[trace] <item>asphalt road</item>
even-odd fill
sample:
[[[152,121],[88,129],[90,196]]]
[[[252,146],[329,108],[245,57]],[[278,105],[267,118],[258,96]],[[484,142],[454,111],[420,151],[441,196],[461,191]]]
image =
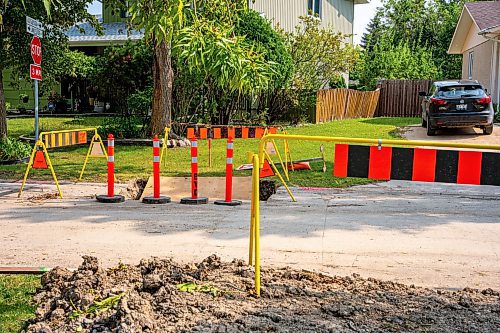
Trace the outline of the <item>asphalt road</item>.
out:
[[[383,183],[345,189],[294,189],[298,202],[293,204],[283,189],[261,206],[261,256],[263,265],[289,266],[340,275],[360,274],[364,277],[372,277],[431,287],[446,288],[461,288],[466,287],[500,289],[500,205],[500,187],[413,183],[392,181]],[[0,266],[60,266],[76,268],[85,254],[95,255],[107,266],[114,266],[120,261],[135,264],[142,258],[152,256],[173,256],[178,262],[199,260],[215,252],[225,260],[248,257],[249,202],[239,207],[222,207],[211,204],[195,207],[173,203],[162,206],[148,206],[132,200],[116,205],[100,204],[91,199],[92,194],[103,194],[106,189],[104,184],[63,184],[63,191],[68,194],[66,199],[47,199],[54,190],[50,185],[29,185],[22,199],[17,199],[19,184],[3,183],[0,187]]]

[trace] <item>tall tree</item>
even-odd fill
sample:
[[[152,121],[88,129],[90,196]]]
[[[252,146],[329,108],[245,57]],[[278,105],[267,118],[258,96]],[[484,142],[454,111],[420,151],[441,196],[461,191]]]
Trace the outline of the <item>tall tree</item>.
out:
[[[172,67],[171,48],[172,40],[174,36],[183,27],[184,13],[184,4],[183,0],[130,0],[128,3],[128,10],[131,15],[130,23],[137,29],[144,29],[146,37],[154,46],[153,59],[153,99],[151,121],[151,130],[152,134],[158,134],[163,132],[165,127],[171,123],[172,95],[173,79],[174,75]],[[125,3],[122,1],[118,1],[119,5]]]
[[[153,81],[154,88],[151,127],[152,134],[159,133],[171,122],[172,98],[172,91],[174,76],[172,68],[172,49],[176,50],[176,55],[184,69],[202,76],[214,83],[212,87],[222,87],[231,91],[241,91],[256,88],[260,85],[267,84],[266,67],[259,54],[247,46],[243,37],[234,35],[234,28],[238,19],[238,13],[248,8],[248,0],[129,0],[128,5],[128,10],[131,14],[130,24],[135,28],[144,29],[147,39],[154,44]]]
[[[360,68],[369,69],[381,62],[382,49],[392,54],[394,50],[402,47],[413,53],[414,58],[422,56],[421,51],[427,52],[426,59],[434,64],[427,63],[422,65],[428,69],[434,66],[438,69],[433,79],[460,78],[461,68],[461,56],[446,54],[465,0],[384,0],[382,6],[378,8],[376,14],[368,26],[368,30],[362,39],[362,45],[364,49],[363,62],[356,69],[354,73],[358,78],[363,76],[367,77],[371,75],[370,81],[376,80],[373,72],[359,73]],[[397,72],[391,73],[385,73],[383,77],[394,77]],[[423,71],[421,79],[428,75],[429,71]],[[387,70],[398,67],[396,63],[395,66],[388,66]],[[409,74],[412,70],[399,72]],[[383,48],[376,46],[384,43]],[[368,62],[374,62],[368,66]],[[402,56],[407,53],[403,52]]]
[[[42,43],[44,78],[42,82],[42,89],[53,83],[59,72],[54,64],[59,63],[58,59],[67,51],[67,38],[63,32],[77,22],[86,21],[96,23],[95,18],[87,12],[87,7],[91,0],[62,0],[52,1],[26,0],[22,1],[12,0],[4,0],[0,8],[1,23],[0,30],[0,138],[7,137],[7,126],[3,80],[4,70],[8,69],[12,70],[12,76],[15,83],[20,76],[29,80],[29,65],[32,61],[29,50],[29,46],[32,36],[26,32],[26,15],[39,20],[45,25],[45,38],[42,38]]]

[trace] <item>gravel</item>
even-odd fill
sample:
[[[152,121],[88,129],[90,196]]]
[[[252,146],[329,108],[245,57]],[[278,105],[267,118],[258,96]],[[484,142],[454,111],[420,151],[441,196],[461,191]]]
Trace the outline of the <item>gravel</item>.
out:
[[[242,261],[222,262],[215,254],[198,263],[182,265],[170,259],[151,258],[142,260],[136,267],[120,263],[115,267],[103,270],[95,257],[85,256],[80,267],[73,272],[57,267],[42,276],[42,287],[34,297],[37,306],[36,317],[30,321],[26,333],[83,332],[95,333],[100,332],[296,332],[500,332],[500,293],[492,289],[480,290],[467,288],[459,291],[433,290],[370,278],[365,279],[356,274],[347,277],[331,276],[288,268],[262,268],[262,287],[260,299],[253,294],[253,268]]]

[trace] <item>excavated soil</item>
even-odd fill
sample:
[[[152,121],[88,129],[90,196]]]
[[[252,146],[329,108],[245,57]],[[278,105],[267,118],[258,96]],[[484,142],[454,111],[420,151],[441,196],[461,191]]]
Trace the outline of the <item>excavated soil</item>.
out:
[[[349,277],[334,277],[286,268],[263,268],[262,273],[262,294],[260,299],[253,296],[253,269],[238,259],[226,264],[213,254],[199,264],[181,265],[169,259],[150,258],[142,260],[138,266],[119,265],[107,270],[100,268],[95,257],[85,257],[82,265],[74,273],[62,268],[56,268],[42,276],[42,287],[34,297],[38,309],[26,332],[33,333],[78,332],[271,332],[500,332],[500,297],[498,292],[488,289],[483,291],[468,289],[457,291],[432,290],[372,279],[364,279],[356,275]],[[196,291],[186,292],[180,284],[189,283]]]

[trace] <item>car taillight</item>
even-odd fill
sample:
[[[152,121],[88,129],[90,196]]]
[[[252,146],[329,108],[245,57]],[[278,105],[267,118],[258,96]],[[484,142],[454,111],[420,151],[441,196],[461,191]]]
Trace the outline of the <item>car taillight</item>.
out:
[[[477,103],[480,104],[489,104],[491,101],[491,97],[489,96],[485,97],[484,97],[477,100]]]
[[[431,98],[430,101],[431,104],[434,105],[444,105],[448,102],[446,100],[435,98]]]

